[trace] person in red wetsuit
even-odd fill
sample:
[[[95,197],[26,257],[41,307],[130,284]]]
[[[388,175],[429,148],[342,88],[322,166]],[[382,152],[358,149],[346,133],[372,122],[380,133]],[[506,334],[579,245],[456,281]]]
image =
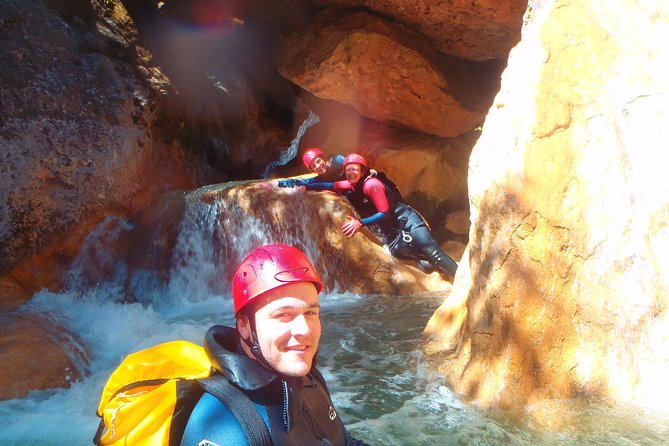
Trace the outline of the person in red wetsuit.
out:
[[[370,170],[365,159],[357,154],[349,154],[344,161],[345,180],[333,182],[313,182],[306,185],[307,190],[331,190],[346,197],[362,217],[347,216],[348,220],[342,227],[342,232],[349,237],[353,236],[364,226],[369,226],[381,239],[394,257],[418,260],[423,268],[425,260],[449,279],[453,280],[458,265],[453,259],[443,252],[432,236],[428,224],[418,211],[405,204],[400,192],[394,183],[381,172]]]

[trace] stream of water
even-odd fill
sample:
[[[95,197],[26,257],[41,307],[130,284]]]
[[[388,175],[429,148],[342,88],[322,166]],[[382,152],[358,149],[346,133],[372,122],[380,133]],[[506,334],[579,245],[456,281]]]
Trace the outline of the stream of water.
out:
[[[522,414],[483,410],[465,403],[449,390],[423,359],[420,348],[422,331],[431,315],[444,299],[444,294],[427,294],[405,297],[330,292],[321,294],[323,333],[319,355],[319,367],[328,381],[336,406],[353,435],[375,445],[669,445],[669,417],[639,409],[585,401],[553,401],[537,404]],[[69,388],[32,392],[27,398],[0,402],[0,419],[4,420],[0,434],[0,446],[89,445],[98,424],[96,411],[101,391],[110,373],[128,353],[169,340],[184,339],[200,344],[208,327],[215,324],[232,325],[232,301],[227,287],[214,286],[212,278],[226,276],[221,271],[230,267],[214,261],[211,239],[221,215],[217,206],[203,206],[200,202],[186,210],[174,254],[188,252],[187,261],[174,262],[168,283],[160,283],[149,271],[135,272],[129,281],[128,267],[110,256],[116,239],[134,229],[131,223],[112,219],[105,222],[88,238],[80,256],[72,265],[68,290],[61,293],[39,292],[20,311],[44,313],[76,334],[85,348],[88,363],[81,366],[90,372]],[[275,240],[263,230],[262,222],[248,222],[227,243],[241,254],[260,243],[279,241],[290,243],[290,239]],[[82,273],[94,265],[104,265],[105,279],[95,282],[81,280]],[[128,282],[132,282],[135,296],[143,297],[134,303],[124,303]],[[308,255],[313,259],[319,254],[314,246],[309,247]]]

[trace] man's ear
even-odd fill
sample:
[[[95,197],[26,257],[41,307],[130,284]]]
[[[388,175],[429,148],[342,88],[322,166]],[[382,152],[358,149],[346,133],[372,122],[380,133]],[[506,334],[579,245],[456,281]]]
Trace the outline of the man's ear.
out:
[[[249,319],[247,315],[243,313],[239,313],[236,319],[237,330],[239,334],[242,339],[251,339],[251,330],[250,323]]]

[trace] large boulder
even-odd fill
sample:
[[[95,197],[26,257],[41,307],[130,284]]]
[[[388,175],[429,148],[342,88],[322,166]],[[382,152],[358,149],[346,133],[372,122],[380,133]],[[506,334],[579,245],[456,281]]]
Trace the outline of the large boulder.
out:
[[[85,350],[75,336],[62,326],[49,319],[47,315],[37,314],[12,314],[10,315],[0,315],[0,400],[25,397],[29,391],[47,389],[57,387],[68,387],[89,370]]]
[[[520,44],[512,51],[501,89],[469,161],[469,187],[472,225],[469,243],[455,281],[453,292],[431,319],[426,330],[434,338],[427,348],[455,390],[483,405],[523,406],[529,402],[580,395],[599,396],[664,409],[669,390],[665,376],[669,365],[669,263],[665,249],[669,244],[669,187],[661,148],[669,147],[666,104],[669,88],[663,68],[669,64],[668,7],[643,8],[633,1],[622,0],[614,10],[600,8],[599,2],[548,2],[534,8]]]
[[[474,101],[476,88],[471,83],[471,79],[477,77],[469,64],[438,54],[421,36],[402,26],[369,14],[358,12],[340,15],[327,12],[318,16],[307,26],[285,37],[280,43],[276,60],[280,74],[316,96],[351,105],[362,115],[378,121],[387,121],[441,137],[453,137],[470,131],[480,123],[485,115],[488,103],[484,100]]]
[[[434,48],[441,52],[469,60],[506,59],[510,50],[520,39],[520,30],[523,14],[528,4],[528,0],[478,0],[472,1],[450,0],[443,1],[421,0],[314,0],[318,4],[329,7],[337,6],[341,7],[358,8],[362,7],[406,25],[416,30],[425,36]]]
[[[327,289],[365,294],[410,295],[416,292],[450,290],[450,285],[436,272],[427,275],[418,269],[415,262],[396,259],[389,254],[371,232],[365,229],[351,238],[343,236],[340,228],[347,220],[346,215],[357,215],[346,199],[329,192],[305,192],[300,189],[286,189],[274,187],[271,182],[253,182],[231,187],[223,185],[203,188],[188,196],[188,202],[201,202],[215,209],[214,217],[220,221],[212,237],[215,241],[216,258],[220,264],[238,265],[245,255],[238,247],[245,245],[258,245],[270,242],[280,242],[297,245],[317,256],[314,260],[315,266],[322,275]]]

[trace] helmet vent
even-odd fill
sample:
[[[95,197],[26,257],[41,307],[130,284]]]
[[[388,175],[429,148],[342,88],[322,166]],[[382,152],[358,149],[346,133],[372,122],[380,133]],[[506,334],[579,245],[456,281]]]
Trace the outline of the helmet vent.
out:
[[[287,283],[291,282],[307,280],[311,280],[313,278],[309,274],[309,268],[305,267],[300,267],[296,268],[278,272],[273,277],[278,281]]]

